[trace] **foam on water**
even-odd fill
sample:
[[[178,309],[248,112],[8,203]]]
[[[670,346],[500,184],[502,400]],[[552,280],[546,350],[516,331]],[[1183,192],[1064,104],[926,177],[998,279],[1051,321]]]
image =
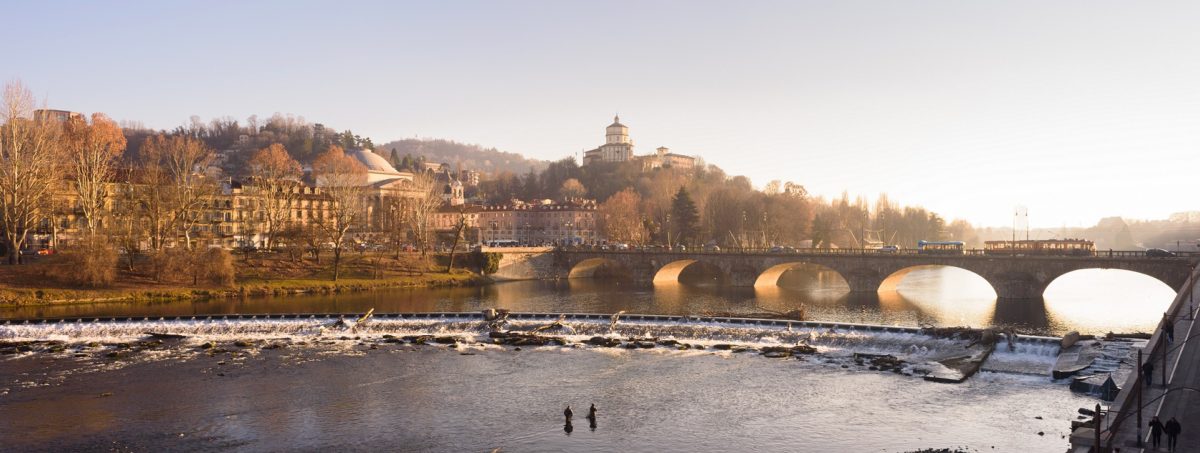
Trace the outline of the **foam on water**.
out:
[[[540,333],[562,337],[572,343],[582,343],[595,336],[611,338],[656,338],[709,346],[723,343],[749,347],[810,345],[829,358],[844,360],[855,353],[890,354],[912,363],[931,361],[961,353],[966,345],[966,341],[934,337],[909,329],[841,324],[745,320],[723,318],[706,320],[629,315],[613,327],[607,316],[575,315],[555,328]],[[466,341],[459,348],[488,347],[488,325],[475,313],[415,317],[379,317],[358,328],[333,327],[331,318],[249,319],[220,319],[216,318],[104,321],[73,321],[34,323],[13,323],[0,325],[0,341],[58,341],[69,344],[97,342],[110,344],[144,339],[149,332],[185,335],[184,344],[194,345],[209,341],[258,340],[287,340],[333,345],[344,343],[352,346],[361,340],[379,340],[385,335],[450,335],[463,337]],[[1058,352],[1058,345],[1050,338],[1022,337],[1011,352],[1002,340],[985,366],[987,370],[1028,374],[1048,374]],[[505,328],[512,331],[526,331],[549,324],[554,318],[528,319],[527,315],[511,318]]]

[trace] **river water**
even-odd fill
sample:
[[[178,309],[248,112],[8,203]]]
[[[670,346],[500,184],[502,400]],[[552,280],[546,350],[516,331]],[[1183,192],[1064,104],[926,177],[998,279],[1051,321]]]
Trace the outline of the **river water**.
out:
[[[570,322],[560,331],[572,344],[517,348],[490,344],[483,323],[467,319],[375,321],[359,332],[333,328],[318,320],[256,320],[0,325],[0,341],[51,340],[25,352],[0,356],[0,450],[29,451],[205,451],[216,449],[243,451],[856,451],[908,451],[930,447],[982,451],[1066,451],[1069,423],[1077,408],[1095,406],[1097,398],[1073,393],[1049,375],[1058,347],[1033,340],[993,354],[979,374],[962,384],[938,384],[919,378],[932,361],[959,353],[964,341],[936,339],[912,332],[884,333],[841,329],[734,326],[710,323]],[[144,304],[102,304],[11,309],[0,314],[9,318],[116,315],[157,315],[289,312],[362,312],[475,311],[489,307],[538,312],[701,314],[707,312],[785,311],[802,305],[814,320],[892,325],[1012,325],[1030,333],[1149,330],[1175,293],[1158,282],[1109,271],[1051,285],[1043,304],[998,304],[987,285],[949,269],[914,271],[896,290],[873,297],[851,296],[819,274],[794,278],[804,284],[771,290],[662,285],[642,288],[612,281],[514,282],[479,288],[385,291],[359,294]],[[675,339],[705,348],[605,348],[581,344],[595,334],[606,338],[653,337]],[[780,359],[716,348],[718,343],[758,347],[800,343],[817,346],[819,354]],[[855,361],[854,353],[889,354],[906,361],[902,370],[877,371]],[[452,346],[399,343],[395,337],[418,334],[458,335],[466,342]],[[188,338],[158,343],[144,339],[144,331],[180,333]],[[564,426],[561,409],[570,403],[576,414],[570,430]],[[599,408],[595,430],[584,417],[589,403]],[[531,321],[509,327],[525,329],[538,324]]]
[[[1072,330],[1088,333],[1151,331],[1175,295],[1175,290],[1150,277],[1120,270],[1084,270],[1065,275],[1048,287],[1043,301],[997,301],[993,290],[982,278],[961,269],[944,267],[914,270],[892,290],[871,294],[852,294],[835,273],[798,273],[785,279],[787,286],[745,288],[702,285],[664,284],[643,287],[616,280],[525,281],[470,288],[403,289],[347,294],[143,303],[108,303],[0,308],[0,318],[20,319],[83,316],[153,316],[252,313],[362,313],[373,307],[379,312],[477,311],[486,308],[507,308],[515,311],[613,313],[623,310],[632,313],[683,315],[722,313],[786,312],[803,306],[809,320],[904,326],[1011,326],[1027,334],[1060,335]]]

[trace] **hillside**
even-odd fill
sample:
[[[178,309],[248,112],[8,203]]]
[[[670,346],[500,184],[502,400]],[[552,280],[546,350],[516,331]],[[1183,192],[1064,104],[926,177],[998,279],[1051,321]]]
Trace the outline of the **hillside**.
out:
[[[403,139],[376,146],[374,152],[391,160],[393,149],[399,159],[408,154],[414,157],[424,156],[426,161],[452,164],[460,163],[464,169],[473,169],[489,174],[495,174],[506,171],[518,174],[528,173],[532,167],[537,172],[547,167],[548,162],[524,157],[520,154],[502,151],[473,144],[466,144],[444,139]]]

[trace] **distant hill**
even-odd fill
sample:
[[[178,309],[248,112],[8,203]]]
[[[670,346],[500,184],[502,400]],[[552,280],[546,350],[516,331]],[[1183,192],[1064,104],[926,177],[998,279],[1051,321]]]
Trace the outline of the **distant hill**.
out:
[[[403,139],[378,145],[373,149],[378,154],[392,161],[392,152],[394,148],[398,160],[406,155],[417,157],[424,156],[426,161],[450,164],[452,168],[456,163],[460,163],[464,169],[471,169],[491,174],[507,171],[517,174],[529,173],[531,167],[536,171],[541,171],[549,165],[547,161],[526,158],[519,153],[507,152],[472,144],[466,144],[444,139]]]

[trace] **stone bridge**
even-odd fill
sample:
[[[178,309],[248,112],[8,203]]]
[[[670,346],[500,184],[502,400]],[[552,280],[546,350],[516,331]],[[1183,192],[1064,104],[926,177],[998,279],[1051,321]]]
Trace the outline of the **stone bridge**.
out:
[[[990,283],[1000,299],[1039,299],[1052,281],[1069,272],[1086,269],[1121,269],[1140,273],[1157,279],[1174,289],[1180,288],[1186,281],[1196,260],[1188,257],[1150,258],[1140,253],[1120,252],[1111,256],[995,256],[978,253],[959,255],[932,255],[909,253],[892,254],[873,252],[759,253],[753,252],[727,253],[652,251],[557,250],[552,253],[557,275],[578,278],[606,276],[626,277],[641,282],[677,281],[682,272],[692,266],[699,266],[718,271],[723,281],[734,286],[775,285],[780,277],[790,269],[805,264],[822,266],[840,274],[852,290],[858,292],[876,292],[886,283],[894,284],[912,270],[925,266],[948,266],[964,269],[980,276]]]

